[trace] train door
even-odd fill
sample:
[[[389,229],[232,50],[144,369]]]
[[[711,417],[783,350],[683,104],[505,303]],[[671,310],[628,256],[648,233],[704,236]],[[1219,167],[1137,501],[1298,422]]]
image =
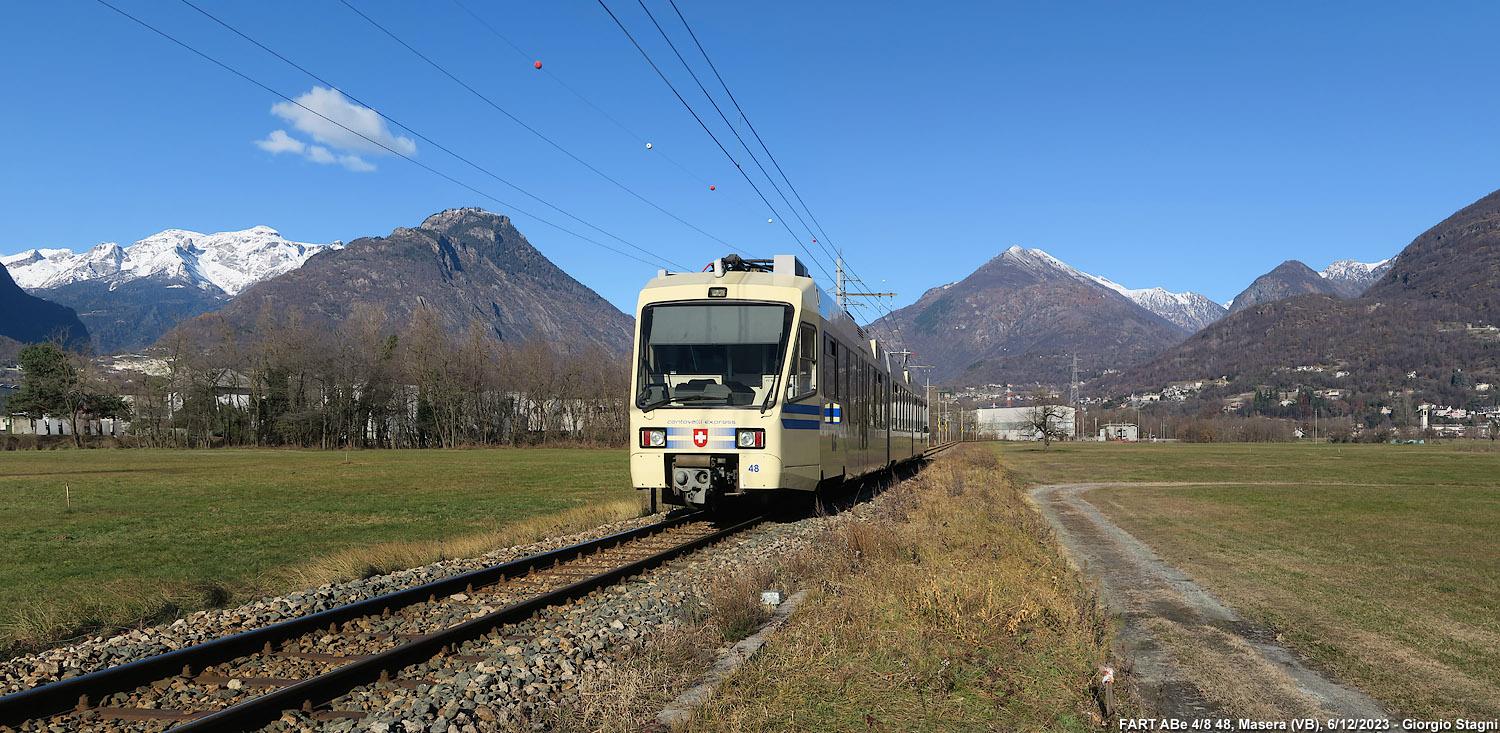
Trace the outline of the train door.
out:
[[[800,322],[798,327],[789,368],[789,383],[782,412],[783,439],[781,443],[783,467],[787,474],[785,487],[796,484],[795,488],[808,488],[805,482],[816,482],[821,470],[820,447],[823,424],[823,396],[819,392],[826,394],[826,388],[820,388],[818,369],[820,346],[818,330],[813,323]]]
[[[868,364],[861,359],[855,363],[856,375],[856,397],[853,401],[856,406],[857,416],[856,427],[857,431],[858,453],[857,462],[859,472],[862,473],[869,469],[870,431],[869,369]]]
[[[840,440],[844,426],[844,416],[845,388],[847,384],[847,354],[838,341],[830,334],[824,333],[825,342],[823,378],[823,395],[820,401],[823,407],[823,420],[820,432],[820,450],[823,475],[828,478],[845,474],[847,441]]]

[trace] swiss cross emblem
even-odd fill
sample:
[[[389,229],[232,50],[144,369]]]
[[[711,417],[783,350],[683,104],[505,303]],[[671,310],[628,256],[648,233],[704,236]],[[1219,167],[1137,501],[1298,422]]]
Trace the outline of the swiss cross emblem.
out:
[[[708,441],[708,429],[693,429],[693,442],[695,446],[701,448],[706,446]]]

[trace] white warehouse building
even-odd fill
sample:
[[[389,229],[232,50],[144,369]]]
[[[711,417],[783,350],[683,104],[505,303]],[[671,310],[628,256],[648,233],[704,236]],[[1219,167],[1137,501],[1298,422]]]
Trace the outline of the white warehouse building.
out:
[[[1032,441],[1041,440],[1041,435],[1028,424],[1031,416],[1037,408],[1031,407],[980,408],[976,410],[977,429],[984,438],[1014,441]],[[1075,437],[1075,408],[1062,406],[1054,407],[1062,415],[1053,418],[1053,425],[1069,438]]]

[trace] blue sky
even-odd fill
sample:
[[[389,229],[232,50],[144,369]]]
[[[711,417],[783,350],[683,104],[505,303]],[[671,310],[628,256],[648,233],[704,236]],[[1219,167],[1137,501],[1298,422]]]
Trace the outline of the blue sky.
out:
[[[1498,188],[1492,38],[1500,13],[1496,3],[1082,3],[678,2],[678,6],[822,228],[872,288],[899,292],[897,307],[968,273],[1011,245],[1040,248],[1081,269],[1135,287],[1195,290],[1222,302],[1286,258],[1320,269],[1334,259],[1381,260],[1454,211]],[[478,206],[509,215],[542,253],[626,311],[656,267],[608,251],[539,222],[537,215],[626,251],[634,250],[550,210],[396,126],[371,125],[372,134],[427,165],[506,202],[497,203],[325,125],[271,95],[89,0],[8,6],[7,43],[0,47],[4,176],[0,178],[0,252],[131,242],[170,227],[209,232],[270,225],[294,240],[316,242],[384,235],[447,207]],[[755,171],[779,215],[769,211],[596,2],[462,2],[507,38],[502,41],[450,0],[422,3],[349,1],[534,129],[643,197],[727,245],[685,226],[565,156],[430,67],[336,0],[195,3],[378,110],[562,209],[665,260],[693,269],[732,249],[759,256],[822,251]],[[349,111],[311,79],[177,1],[109,1],[286,95]],[[733,139],[636,3],[605,0],[726,144]],[[668,3],[645,0],[713,92],[719,88]]]

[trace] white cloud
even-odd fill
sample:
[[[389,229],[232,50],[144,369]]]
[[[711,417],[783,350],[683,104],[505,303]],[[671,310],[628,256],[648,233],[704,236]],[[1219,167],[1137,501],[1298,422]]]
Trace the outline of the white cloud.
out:
[[[255,141],[256,145],[262,149],[273,154],[288,152],[303,154],[307,146],[302,141],[292,138],[283,130],[278,129],[271,132],[267,139]]]
[[[326,148],[322,146],[314,145],[307,148],[306,157],[314,162],[325,164],[336,162],[336,157]]]
[[[410,138],[393,134],[384,121],[375,111],[352,103],[338,91],[315,86],[312,90],[295,99],[295,103],[280,102],[273,105],[271,111],[317,142],[333,149],[350,153],[389,154],[393,151],[405,155],[416,154],[415,142]]]
[[[376,170],[375,166],[354,155],[343,155],[338,158],[338,163],[344,166],[346,169],[357,172],[367,172]]]
[[[349,170],[357,172],[367,172],[376,170],[375,166],[354,154],[339,154],[322,145],[309,144],[292,137],[282,130],[275,130],[264,140],[254,141],[255,145],[273,154],[292,153],[301,155],[307,160],[321,164],[337,164]]]
[[[362,158],[361,154],[385,155],[394,152],[411,156],[417,150],[411,138],[394,135],[380,117],[373,110],[351,103],[338,91],[315,86],[311,91],[297,98],[295,103],[283,102],[272,105],[271,112],[287,121],[297,130],[311,137],[317,144],[311,144],[292,136],[282,129],[273,130],[266,139],[254,141],[255,145],[272,154],[293,153],[319,164],[337,164],[351,171],[367,172],[376,170],[374,165]]]

